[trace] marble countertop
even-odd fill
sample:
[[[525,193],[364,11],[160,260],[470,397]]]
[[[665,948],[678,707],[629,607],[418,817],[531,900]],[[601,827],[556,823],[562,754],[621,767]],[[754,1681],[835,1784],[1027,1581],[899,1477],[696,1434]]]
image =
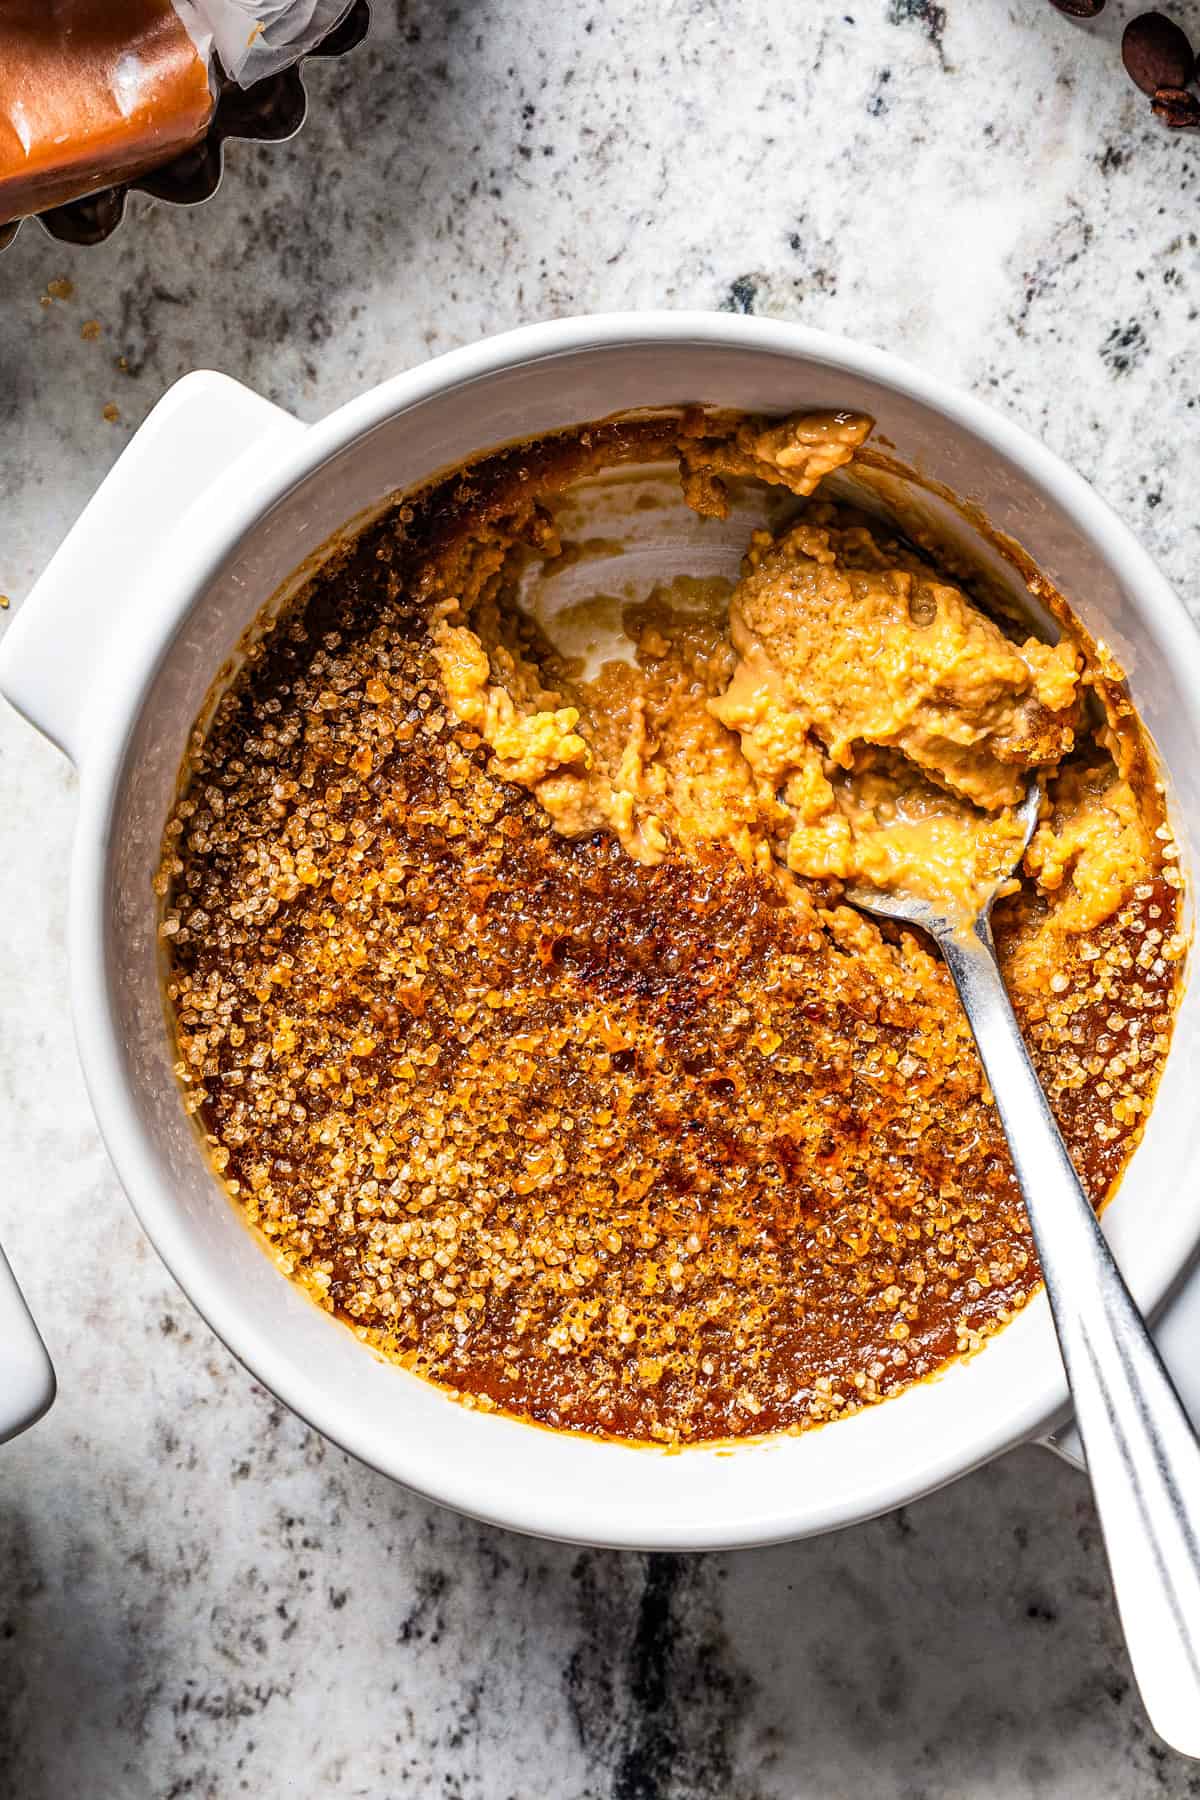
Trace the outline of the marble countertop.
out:
[[[0,1784],[16,1800],[298,1794],[453,1800],[1132,1800],[1200,1794],[1196,1767],[1163,1750],[1147,1727],[1120,1644],[1085,1480],[1041,1451],[1020,1452],[914,1507],[838,1537],[755,1553],[697,1558],[589,1553],[516,1538],[434,1509],[358,1466],[283,1411],[215,1342],[141,1238],[97,1138],[73,1052],[66,991],[63,890],[75,781],[59,756],[0,707],[0,1230],[57,1362],[61,1396],[49,1417],[0,1453]],[[1123,0],[1083,27],[1040,0],[812,0],[787,8],[762,0],[377,0],[373,36],[351,59],[311,68],[312,119],[289,147],[230,146],[223,190],[194,213],[133,199],[124,228],[104,247],[72,252],[28,225],[0,261],[0,588],[15,606],[138,422],[172,380],[197,365],[224,369],[307,419],[431,353],[520,321],[582,310],[697,306],[794,318],[890,347],[1004,408],[1086,473],[1195,603],[1200,529],[1194,489],[1200,389],[1200,140],[1159,129],[1118,65]],[[1200,4],[1176,0],[1171,9],[1200,34]],[[73,297],[42,304],[57,277],[74,283]]]

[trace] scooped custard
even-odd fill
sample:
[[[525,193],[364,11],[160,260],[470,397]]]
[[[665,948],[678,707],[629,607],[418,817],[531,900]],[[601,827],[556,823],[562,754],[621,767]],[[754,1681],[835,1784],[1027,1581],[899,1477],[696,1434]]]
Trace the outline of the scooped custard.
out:
[[[395,505],[262,624],[190,751],[158,878],[178,1073],[224,1185],[286,1271],[382,1354],[439,1383],[464,1406],[507,1411],[556,1427],[671,1444],[809,1427],[878,1401],[979,1345],[1022,1306],[1041,1278],[1003,1135],[948,975],[928,940],[848,907],[847,883],[916,891],[965,919],[1021,851],[1016,809],[1035,776],[1046,789],[1039,825],[993,918],[1005,975],[1042,1080],[1089,1194],[1101,1205],[1138,1141],[1168,1049],[1182,955],[1181,878],[1148,743],[1111,662],[1039,580],[1060,628],[1053,644],[1016,626],[985,580],[820,486],[867,454],[871,421],[849,414],[726,420],[695,412],[609,422],[483,457]],[[649,591],[597,592],[593,610],[612,624],[608,655],[581,658],[567,620],[540,625],[523,601],[530,582],[592,552],[565,533],[576,483],[674,459],[689,506],[720,519],[739,485],[765,484],[779,501],[770,529],[752,533],[736,580],[679,574]],[[597,580],[619,581],[620,561],[595,545]]]

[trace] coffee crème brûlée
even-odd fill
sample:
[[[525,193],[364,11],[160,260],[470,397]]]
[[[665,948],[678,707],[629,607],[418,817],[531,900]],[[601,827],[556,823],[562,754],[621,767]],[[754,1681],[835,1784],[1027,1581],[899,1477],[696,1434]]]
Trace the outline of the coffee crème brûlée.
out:
[[[1104,1202],[1140,1137],[1168,1048],[1184,950],[1181,876],[1150,746],[1116,667],[1041,577],[1025,578],[1058,627],[1054,644],[1031,634],[997,585],[950,549],[846,504],[821,483],[870,456],[870,420],[845,413],[764,420],[691,411],[614,420],[491,453],[409,495],[343,546],[248,638],[237,674],[194,730],[159,874],[167,992],[183,1090],[223,1184],[284,1270],[377,1350],[475,1407],[574,1431],[669,1444],[805,1429],[877,1402],[980,1345],[1022,1307],[1041,1277],[996,1111],[945,967],[922,934],[872,920],[845,902],[851,883],[918,893],[966,924],[1010,869],[992,917],[1004,973],[1040,1076],[1093,1203]],[[581,483],[628,480],[631,507],[660,505],[635,477],[670,461],[695,514],[720,521],[747,492],[765,496],[738,575],[621,585],[616,545],[569,535]],[[529,600],[587,562],[597,582],[566,630]],[[1016,810],[1035,777],[1045,797],[1025,854]],[[603,651],[577,652],[589,611],[610,626]]]

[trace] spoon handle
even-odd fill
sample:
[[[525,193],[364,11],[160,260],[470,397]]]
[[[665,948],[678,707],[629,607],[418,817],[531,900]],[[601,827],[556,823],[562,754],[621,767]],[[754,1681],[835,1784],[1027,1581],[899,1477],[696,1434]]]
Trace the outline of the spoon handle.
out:
[[[970,934],[938,933],[938,940],[969,1020],[1003,1125],[1034,1237],[1072,1394],[1130,1657],[1148,1714],[1161,1738],[1185,1755],[1200,1756],[1200,1443],[1114,1260],[1074,1168],[1025,1046],[997,962],[989,921],[984,915]]]

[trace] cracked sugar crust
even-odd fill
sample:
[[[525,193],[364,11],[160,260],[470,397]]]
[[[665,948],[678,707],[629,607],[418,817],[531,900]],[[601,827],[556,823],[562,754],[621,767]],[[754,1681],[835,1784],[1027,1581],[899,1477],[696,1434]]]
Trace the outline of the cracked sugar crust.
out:
[[[913,934],[888,932],[841,906],[828,885],[797,881],[791,894],[722,845],[695,844],[642,864],[605,833],[572,840],[555,831],[531,792],[499,774],[479,728],[452,715],[434,648],[448,597],[488,587],[515,537],[544,546],[555,491],[598,462],[661,453],[661,438],[614,425],[559,445],[521,446],[404,505],[324,570],[257,645],[192,752],[187,782],[168,829],[160,889],[180,1082],[225,1187],[285,1270],[382,1353],[440,1383],[466,1406],[503,1409],[553,1426],[669,1444],[807,1427],[871,1404],[982,1342],[1024,1304],[1039,1274],[1011,1167],[966,1029],[942,966]],[[1007,973],[1038,1067],[1093,1200],[1102,1200],[1136,1142],[1167,1049],[1181,951],[1174,845],[1146,800],[1149,870],[1101,923],[1081,932],[1054,929],[1055,902],[1026,881],[996,919]],[[1070,847],[1049,817],[1046,856],[1070,894]]]

